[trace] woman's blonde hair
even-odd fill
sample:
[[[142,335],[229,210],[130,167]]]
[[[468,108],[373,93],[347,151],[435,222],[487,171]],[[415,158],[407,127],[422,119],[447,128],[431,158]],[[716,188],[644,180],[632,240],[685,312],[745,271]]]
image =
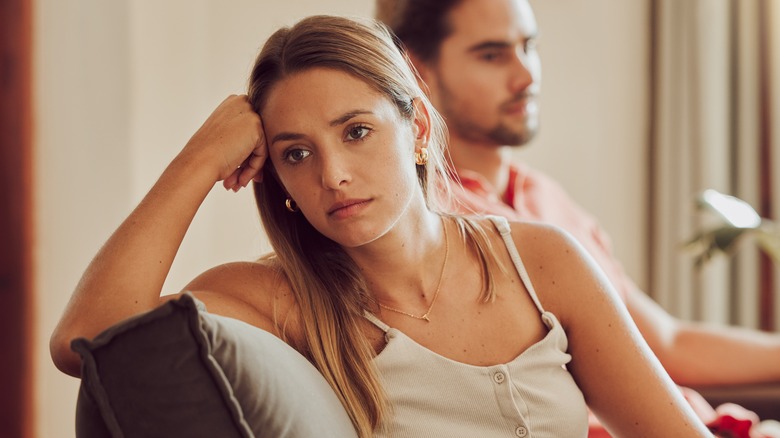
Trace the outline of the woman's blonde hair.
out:
[[[357,266],[339,245],[321,234],[308,223],[302,214],[291,214],[285,206],[286,192],[276,177],[271,162],[267,159],[262,183],[254,183],[255,197],[263,224],[274,251],[271,257],[280,266],[292,289],[301,317],[305,345],[296,346],[316,366],[336,392],[349,414],[360,436],[370,436],[388,412],[385,396],[372,361],[375,353],[362,328],[364,311],[375,311],[377,307]],[[312,16],[290,27],[278,30],[267,41],[257,58],[250,79],[248,95],[255,111],[261,114],[270,91],[277,82],[293,74],[315,67],[329,68],[345,72],[366,83],[391,101],[405,120],[411,122],[415,116],[415,101],[425,106],[430,116],[431,137],[428,145],[429,161],[427,166],[418,166],[418,179],[429,208],[441,213],[446,206],[448,173],[444,156],[446,129],[444,123],[419,87],[416,73],[389,31],[377,21],[328,16]],[[491,249],[484,231],[472,221],[456,218],[463,236],[480,255],[485,300],[492,300],[493,292],[487,252]]]

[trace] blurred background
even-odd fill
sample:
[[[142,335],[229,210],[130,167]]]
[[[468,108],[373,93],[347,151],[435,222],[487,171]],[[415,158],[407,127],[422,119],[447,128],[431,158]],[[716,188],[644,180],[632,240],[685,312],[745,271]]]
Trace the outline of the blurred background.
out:
[[[147,191],[159,174],[221,100],[230,93],[243,93],[253,59],[265,39],[277,28],[316,13],[373,16],[373,2],[366,0],[289,0],[282,2],[239,0],[133,0],[114,2],[95,0],[4,0],[0,6],[2,40],[2,179],[2,290],[4,301],[0,315],[0,436],[72,437],[78,380],[57,372],[48,354],[48,339],[79,277],[102,243]],[[747,199],[763,216],[777,217],[780,212],[780,178],[773,175],[780,162],[780,81],[780,9],[767,0],[531,0],[541,30],[540,49],[543,67],[542,132],[532,144],[517,151],[518,158],[553,175],[598,220],[612,237],[615,252],[635,281],[676,316],[771,329],[777,327],[780,277],[775,266],[753,247],[741,248],[737,258],[717,258],[699,269],[679,246],[709,222],[694,210],[695,194],[709,187]],[[172,294],[205,269],[227,261],[252,259],[268,250],[250,192],[228,193],[218,188],[207,199],[186,237],[165,287]]]

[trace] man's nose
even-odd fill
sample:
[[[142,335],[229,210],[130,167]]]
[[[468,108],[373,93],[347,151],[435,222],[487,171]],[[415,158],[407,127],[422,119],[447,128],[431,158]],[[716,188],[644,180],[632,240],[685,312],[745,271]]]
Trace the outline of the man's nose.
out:
[[[512,66],[510,80],[510,87],[513,92],[518,92],[526,89],[535,81],[532,73],[530,64],[532,61],[524,50],[522,46],[518,46],[515,50],[514,55],[512,58]]]

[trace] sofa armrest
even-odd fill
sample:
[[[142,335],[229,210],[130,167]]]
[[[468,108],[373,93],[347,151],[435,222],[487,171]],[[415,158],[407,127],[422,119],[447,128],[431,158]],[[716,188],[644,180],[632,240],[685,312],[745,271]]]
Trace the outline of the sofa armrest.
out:
[[[77,405],[77,436],[81,438],[104,437],[142,437],[147,438],[179,436],[252,438],[257,437],[327,437],[340,438],[357,436],[347,413],[331,388],[315,367],[294,349],[270,333],[234,319],[208,313],[201,302],[187,294],[151,311],[115,325],[91,340],[76,339],[71,346],[82,356],[82,382]]]

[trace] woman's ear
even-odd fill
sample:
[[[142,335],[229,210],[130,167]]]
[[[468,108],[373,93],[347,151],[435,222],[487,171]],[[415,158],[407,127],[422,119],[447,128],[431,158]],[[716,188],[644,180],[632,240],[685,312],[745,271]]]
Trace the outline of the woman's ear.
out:
[[[426,105],[420,97],[413,99],[414,113],[414,118],[412,121],[412,129],[415,140],[415,151],[419,152],[421,148],[427,147],[430,139],[431,121],[430,114]]]

